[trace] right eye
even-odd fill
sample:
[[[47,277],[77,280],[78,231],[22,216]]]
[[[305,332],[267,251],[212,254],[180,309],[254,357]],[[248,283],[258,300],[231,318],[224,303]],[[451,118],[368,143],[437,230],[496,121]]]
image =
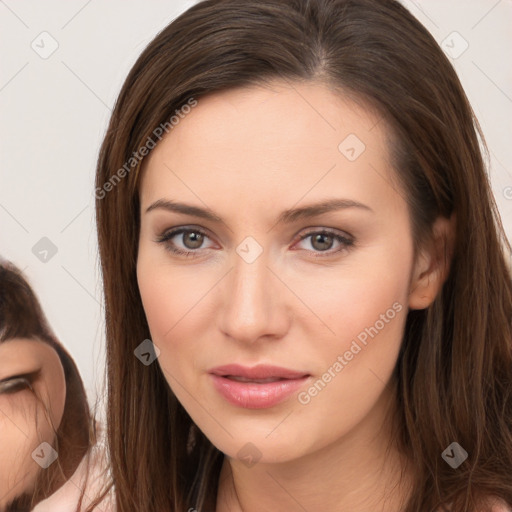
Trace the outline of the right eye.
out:
[[[11,394],[28,389],[32,390],[32,385],[30,380],[25,376],[16,376],[0,381],[0,394]]]

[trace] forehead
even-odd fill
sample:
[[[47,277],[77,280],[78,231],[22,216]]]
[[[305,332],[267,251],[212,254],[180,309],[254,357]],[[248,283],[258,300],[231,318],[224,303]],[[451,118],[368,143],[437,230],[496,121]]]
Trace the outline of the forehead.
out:
[[[18,338],[14,338],[0,343],[0,380],[6,374],[16,373],[18,371],[24,371],[32,367],[38,367],[50,364],[54,364],[59,358],[57,352],[48,344],[38,339]]]
[[[267,85],[256,85],[213,93],[199,99],[197,106],[186,115],[182,115],[179,121],[150,154],[148,161],[170,148],[178,155],[191,147],[200,148],[200,156],[208,152],[215,162],[218,151],[224,151],[223,159],[227,160],[239,144],[243,143],[247,161],[260,157],[262,152],[278,156],[292,148],[297,156],[316,156],[315,149],[322,148],[337,152],[339,143],[350,133],[360,138],[367,146],[380,147],[384,141],[381,131],[375,128],[381,119],[376,110],[360,101],[356,102],[348,97],[320,83],[288,83],[275,82]],[[188,154],[188,159],[194,159],[196,155]],[[305,138],[310,142],[305,145]]]
[[[219,197],[231,197],[239,201],[243,199],[286,202],[293,205],[309,190],[322,197],[336,189],[341,193],[361,196],[363,184],[368,195],[382,194],[383,180],[390,182],[392,177],[388,146],[389,130],[376,111],[360,101],[356,102],[322,84],[314,83],[276,83],[266,86],[252,86],[219,92],[200,98],[196,107],[186,114],[150,153],[144,162],[141,186],[141,205],[159,198],[163,191],[174,191],[181,197],[188,197],[196,202],[198,198],[211,199],[212,193]]]

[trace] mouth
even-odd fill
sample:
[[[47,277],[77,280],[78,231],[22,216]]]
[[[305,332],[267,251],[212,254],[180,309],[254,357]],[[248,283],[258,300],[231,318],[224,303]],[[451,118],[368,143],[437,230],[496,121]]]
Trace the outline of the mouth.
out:
[[[248,367],[236,364],[230,364],[217,367],[210,370],[210,373],[218,376],[243,381],[240,379],[247,379],[247,381],[263,381],[267,380],[270,382],[277,380],[294,379],[298,379],[308,375],[308,373],[271,365],[257,365],[253,367]]]
[[[214,387],[224,399],[233,405],[244,408],[253,409],[260,409],[273,407],[284,401],[295,391],[302,387],[311,376],[309,373],[268,365],[260,365],[253,367],[247,367],[239,365],[227,365],[218,367],[209,371]]]
[[[280,381],[285,380],[291,380],[289,379],[277,377],[271,377],[263,379],[249,378],[244,377],[240,376],[229,375],[225,375],[224,378],[232,380],[239,382],[250,382],[259,384],[263,384],[267,383]]]

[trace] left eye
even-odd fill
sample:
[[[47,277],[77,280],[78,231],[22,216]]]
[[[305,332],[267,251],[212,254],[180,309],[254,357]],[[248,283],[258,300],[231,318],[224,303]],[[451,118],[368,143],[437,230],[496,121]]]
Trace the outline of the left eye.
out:
[[[189,228],[180,228],[170,231],[157,238],[157,243],[163,243],[166,249],[173,253],[181,255],[190,256],[199,249],[207,235],[202,230]],[[182,236],[183,243],[189,243],[193,246],[182,249],[176,246],[172,239],[181,234],[194,235],[192,236]]]
[[[14,377],[0,381],[0,394],[11,394],[27,389],[32,389],[32,385],[29,379],[25,377]]]
[[[351,239],[331,231],[324,230],[316,232],[310,232],[304,235],[300,239],[301,242],[311,237],[310,245],[315,249],[313,252],[315,257],[321,257],[325,254],[330,255],[345,250],[352,246],[355,242]],[[330,250],[333,244],[333,240],[338,242],[341,246],[335,250]],[[326,244],[329,247],[325,247]]]

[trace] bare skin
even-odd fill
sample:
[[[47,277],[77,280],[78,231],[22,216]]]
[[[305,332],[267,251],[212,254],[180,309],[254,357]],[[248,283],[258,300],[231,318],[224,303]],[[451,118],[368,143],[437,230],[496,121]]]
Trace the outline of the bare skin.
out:
[[[66,394],[64,370],[57,352],[48,344],[38,340],[21,338],[14,338],[0,344],[0,461],[0,511],[16,497],[31,492],[38,473],[42,468],[31,455],[43,442],[52,445],[58,427],[62,419]],[[38,452],[45,461],[45,450]]]
[[[140,190],[141,224],[137,270],[139,286],[153,342],[160,350],[158,362],[173,392],[205,435],[226,455],[219,483],[217,512],[313,511],[398,512],[410,491],[409,466],[394,449],[386,450],[392,440],[385,414],[396,406],[391,378],[397,359],[408,309],[424,309],[433,301],[445,277],[440,239],[453,228],[447,220],[439,218],[435,225],[436,243],[426,246],[414,260],[410,215],[389,160],[386,124],[373,112],[316,83],[292,85],[276,82],[273,86],[231,90],[200,99],[198,104],[147,157]],[[273,364],[310,375],[301,389],[277,405],[258,410],[230,404],[212,385],[211,368],[230,363],[246,365]],[[352,206],[286,223],[276,221],[283,211],[331,199],[351,200]],[[158,201],[177,201],[212,210],[222,221],[214,221],[153,206]],[[372,326],[378,331],[354,354],[354,340]],[[259,246],[264,251],[248,264],[236,247],[253,250]],[[178,226],[190,230],[163,241],[156,240]],[[195,253],[192,258],[170,252],[171,247]],[[253,449],[251,466],[238,452]],[[309,391],[319,379],[326,383],[319,391]],[[332,233],[320,241],[318,232],[327,229]],[[356,159],[358,139],[366,146]],[[400,470],[404,468],[406,479],[398,486]],[[348,146],[337,147],[352,133]],[[189,239],[198,229],[205,235]],[[334,364],[343,357],[342,371]],[[258,243],[248,247],[246,236]]]

